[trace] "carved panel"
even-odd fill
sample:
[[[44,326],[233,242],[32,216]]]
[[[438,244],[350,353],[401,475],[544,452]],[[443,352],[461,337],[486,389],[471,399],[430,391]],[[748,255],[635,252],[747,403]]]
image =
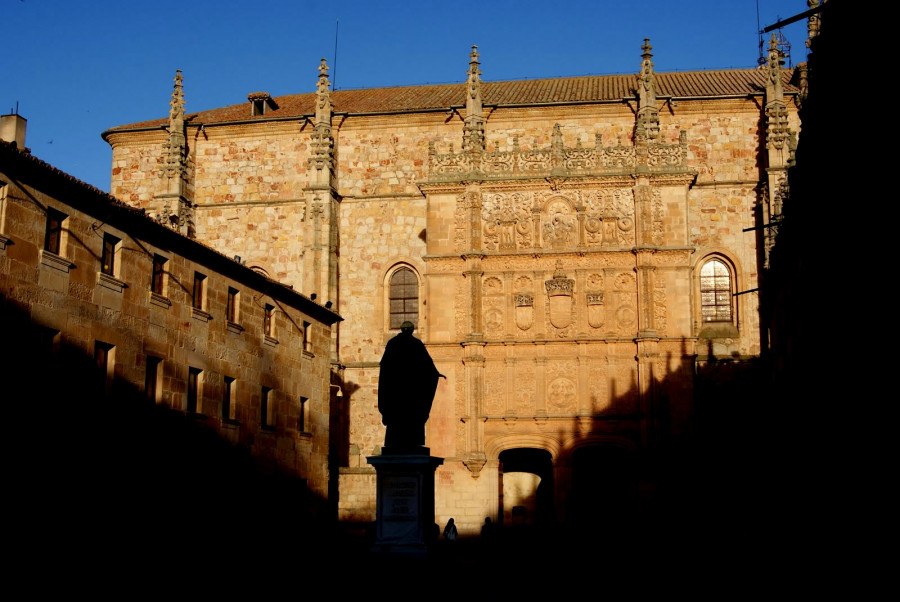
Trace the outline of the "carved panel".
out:
[[[506,194],[502,193],[485,194],[482,210],[484,249],[491,251],[505,250],[510,251],[523,248],[530,248],[533,244],[531,210],[533,200],[530,195],[519,193]]]
[[[533,361],[517,361],[515,372],[516,376],[514,386],[514,405],[515,413],[519,415],[533,415],[535,411],[535,367]]]
[[[610,406],[609,391],[605,358],[602,362],[598,361],[592,363],[589,369],[589,405],[590,409],[593,414],[598,414],[608,410]]]
[[[602,291],[604,282],[603,275],[600,273],[590,273],[585,280],[585,285],[588,291],[593,292]]]
[[[547,363],[546,370],[546,400],[547,412],[551,414],[574,414],[577,407],[577,387],[573,376],[577,374],[577,364],[572,360],[555,360]]]
[[[463,252],[467,250],[467,233],[468,225],[466,203],[466,194],[459,194],[457,198],[455,214],[455,247],[458,252]]]
[[[614,188],[595,191],[585,194],[585,201],[586,209],[585,232],[586,242],[590,245],[601,245],[606,247],[619,246],[630,246],[634,244],[634,196],[631,188]]]
[[[505,414],[506,405],[505,398],[506,385],[505,378],[505,362],[501,360],[499,361],[489,361],[485,362],[484,375],[484,412],[488,415],[498,415]]]
[[[546,204],[543,211],[541,229],[542,241],[545,247],[557,248],[567,248],[574,247],[578,240],[578,224],[575,210],[571,201],[563,197],[557,197]]]
[[[663,278],[658,278],[655,283],[654,298],[654,325],[658,333],[665,334],[667,327],[667,303],[665,282]]]
[[[489,277],[484,279],[483,288],[483,293],[486,295],[491,295],[502,294],[503,290],[503,285],[500,279],[496,277]]]

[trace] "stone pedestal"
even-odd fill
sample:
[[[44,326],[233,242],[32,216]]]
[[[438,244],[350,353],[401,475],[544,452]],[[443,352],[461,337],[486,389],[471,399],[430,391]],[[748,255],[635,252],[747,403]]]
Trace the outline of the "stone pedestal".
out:
[[[373,552],[424,555],[428,545],[434,537],[434,476],[436,468],[443,463],[443,458],[431,457],[427,447],[420,447],[413,451],[405,450],[401,453],[392,453],[391,448],[385,447],[382,455],[367,457],[367,461],[375,468],[377,477],[376,530]]]

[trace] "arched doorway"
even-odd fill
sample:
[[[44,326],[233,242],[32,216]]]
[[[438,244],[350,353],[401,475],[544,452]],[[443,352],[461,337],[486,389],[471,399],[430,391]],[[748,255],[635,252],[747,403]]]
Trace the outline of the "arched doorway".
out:
[[[499,454],[500,466],[500,523],[507,526],[522,526],[548,523],[553,517],[553,466],[551,454],[544,450],[529,448],[516,448],[503,451]]]

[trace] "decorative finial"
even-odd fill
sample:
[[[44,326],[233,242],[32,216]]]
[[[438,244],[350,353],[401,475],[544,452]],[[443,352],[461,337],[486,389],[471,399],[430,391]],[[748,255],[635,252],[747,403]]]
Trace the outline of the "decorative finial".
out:
[[[466,111],[464,126],[463,148],[468,151],[483,152],[485,147],[484,132],[483,104],[481,94],[481,82],[477,46],[473,45],[471,50],[467,82]]]
[[[330,84],[328,78],[328,67],[326,59],[322,58],[318,67],[319,76],[317,81],[316,100],[316,110],[314,124],[314,130],[312,134],[312,152],[309,162],[318,169],[333,168],[333,155],[334,141],[331,128],[332,114],[333,110],[330,93]]]
[[[472,75],[477,76],[481,74],[481,71],[477,68],[480,64],[478,59],[480,55],[477,51],[477,45],[472,45],[472,50],[470,54],[470,68],[468,73],[471,77]]]
[[[164,169],[159,173],[160,177],[173,178],[180,178],[186,174],[186,140],[184,130],[184,98],[182,82],[183,82],[182,71],[177,69],[174,79],[174,86],[170,102],[170,111],[168,128],[168,138],[164,146]],[[176,181],[172,186],[181,186]]]
[[[767,67],[768,73],[766,88],[766,98],[767,136],[770,145],[777,150],[782,149],[789,133],[788,115],[784,99],[782,73],[784,60],[783,55],[778,46],[777,36],[773,34],[769,46]]]
[[[652,57],[652,46],[650,45],[649,38],[644,38],[644,42],[642,46],[642,50],[643,52],[642,57],[644,61],[649,61]]]
[[[645,37],[642,47],[642,55],[641,70],[637,77],[638,109],[636,128],[636,138],[646,140],[653,140],[658,137],[660,128],[656,94],[656,82],[653,67],[650,39]]]
[[[177,69],[176,74],[173,81],[175,82],[170,104],[170,126],[172,120],[177,119],[180,117],[183,118],[184,112],[183,78],[181,69]]]

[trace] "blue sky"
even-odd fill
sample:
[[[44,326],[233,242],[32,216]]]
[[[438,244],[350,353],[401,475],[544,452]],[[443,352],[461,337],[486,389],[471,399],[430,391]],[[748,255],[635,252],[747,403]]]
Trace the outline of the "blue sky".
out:
[[[314,91],[320,58],[334,64],[337,32],[336,64],[332,76],[337,89],[458,82],[464,80],[471,44],[478,44],[484,81],[638,72],[643,38],[650,37],[657,72],[750,67],[757,65],[759,28],[807,10],[806,0],[573,0],[563,2],[524,0],[384,1],[172,0],[0,0],[0,19],[4,32],[4,48],[0,57],[0,114],[15,110],[28,120],[26,144],[35,156],[103,190],[109,190],[111,151],[99,134],[112,126],[167,116],[174,70],[183,69],[187,112],[246,102],[247,93],[263,89],[274,96]],[[783,29],[792,46],[792,63],[805,61],[806,22]]]

